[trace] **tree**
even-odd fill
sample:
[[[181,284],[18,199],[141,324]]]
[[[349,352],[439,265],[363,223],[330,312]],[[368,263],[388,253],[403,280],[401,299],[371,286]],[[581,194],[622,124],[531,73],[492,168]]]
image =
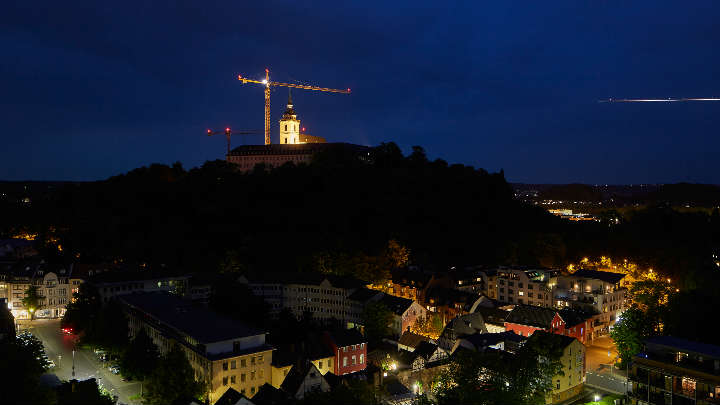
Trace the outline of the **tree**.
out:
[[[159,360],[158,365],[150,375],[147,384],[144,401],[148,404],[153,404],[162,405],[175,403],[181,401],[189,401],[193,399],[200,399],[206,391],[204,383],[195,380],[194,374],[194,370],[185,355],[179,344],[175,344],[166,355]]]
[[[38,287],[34,285],[30,285],[25,292],[25,296],[22,300],[22,304],[27,309],[30,314],[30,320],[34,319],[34,315],[36,311],[42,307],[42,297],[40,296]]]
[[[388,243],[386,251],[386,255],[389,261],[393,268],[401,268],[405,267],[409,264],[410,254],[410,250],[406,247],[402,245],[395,239],[391,239]]]
[[[368,340],[371,345],[379,343],[383,337],[390,335],[390,328],[389,326],[392,321],[393,315],[391,311],[382,303],[378,302],[370,302],[364,309],[362,315],[363,324],[365,328],[365,334]]]
[[[63,327],[71,327],[75,333],[82,333],[91,329],[92,325],[100,310],[101,305],[99,296],[95,288],[89,283],[81,283],[77,292],[73,293],[73,299],[67,304],[65,313],[62,319],[61,323]]]
[[[138,380],[143,380],[150,376],[157,365],[159,358],[159,353],[158,349],[146,332],[144,328],[140,328],[137,334],[131,341],[128,347],[123,354],[120,361],[120,366],[124,376]]]
[[[81,381],[73,380],[62,384],[56,389],[57,393],[57,405],[74,405],[78,404],[95,405],[114,405],[115,401],[106,393],[101,392],[96,380],[93,378]]]
[[[441,314],[428,312],[427,316],[418,318],[415,323],[411,327],[411,331],[415,333],[435,339],[439,337],[444,327]]]
[[[30,404],[48,405],[55,403],[55,394],[40,383],[40,376],[47,370],[47,365],[42,356],[43,351],[41,342],[28,333],[20,333],[16,339],[0,342],[0,377],[0,389],[2,393],[2,403],[11,405]]]
[[[610,335],[616,345],[621,362],[621,367],[627,365],[634,355],[641,351],[645,340],[653,334],[653,325],[652,321],[648,319],[643,311],[635,305],[633,305],[622,313],[622,317],[617,321]]]

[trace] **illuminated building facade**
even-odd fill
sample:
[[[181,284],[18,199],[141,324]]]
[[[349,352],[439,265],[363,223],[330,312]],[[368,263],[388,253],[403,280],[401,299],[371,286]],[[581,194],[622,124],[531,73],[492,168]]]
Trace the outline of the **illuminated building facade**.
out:
[[[524,304],[545,307],[551,307],[553,303],[551,287],[553,279],[559,274],[559,270],[535,269],[499,268],[497,271],[497,298],[499,302],[514,304]]]
[[[668,336],[651,337],[645,344],[645,350],[634,356],[628,378],[630,385],[628,392],[632,404],[644,405],[655,404],[711,405],[720,403],[720,346],[705,344]]]
[[[123,304],[127,315],[130,335],[135,336],[141,328],[145,329],[162,354],[167,353],[175,344],[180,346],[194,370],[196,379],[207,383],[209,390],[209,402],[214,403],[229,387],[251,398],[264,383],[272,383],[272,372],[271,368],[273,348],[265,342],[266,332],[223,317],[210,310],[197,306],[174,295],[164,292],[127,294],[117,298]]]

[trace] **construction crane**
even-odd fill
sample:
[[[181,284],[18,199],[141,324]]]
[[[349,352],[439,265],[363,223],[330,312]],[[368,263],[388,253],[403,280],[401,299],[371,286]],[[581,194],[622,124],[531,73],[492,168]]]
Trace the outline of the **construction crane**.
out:
[[[267,145],[271,143],[270,132],[270,91],[271,87],[285,87],[319,91],[337,93],[348,94],[351,92],[349,87],[345,90],[319,87],[313,86],[269,81],[269,70],[265,68],[265,79],[261,80],[255,80],[246,78],[241,75],[238,75],[238,80],[242,81],[243,84],[248,83],[253,83],[265,85],[264,96],[265,94],[265,111],[264,115],[265,123],[265,144]]]
[[[208,136],[220,134],[225,134],[227,139],[227,155],[229,155],[231,150],[231,135],[242,135],[259,134],[263,132],[256,130],[246,130],[234,131],[228,127],[223,131],[214,131],[208,128],[206,132]]]

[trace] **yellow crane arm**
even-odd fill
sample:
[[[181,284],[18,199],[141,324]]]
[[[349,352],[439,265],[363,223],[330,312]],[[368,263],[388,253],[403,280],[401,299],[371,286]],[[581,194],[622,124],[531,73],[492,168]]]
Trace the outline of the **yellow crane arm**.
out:
[[[350,89],[340,89],[326,88],[314,86],[297,84],[278,82],[269,82],[266,80],[257,80],[249,79],[239,75],[237,79],[245,83],[255,83],[264,85],[270,87],[274,86],[279,87],[283,87],[298,88],[302,89],[319,91],[339,93],[350,94]]]

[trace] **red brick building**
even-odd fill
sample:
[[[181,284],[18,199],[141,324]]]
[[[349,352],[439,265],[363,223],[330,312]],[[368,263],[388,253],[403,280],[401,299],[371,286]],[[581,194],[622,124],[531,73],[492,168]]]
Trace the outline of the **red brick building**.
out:
[[[547,308],[530,305],[517,305],[510,313],[505,321],[505,325],[506,331],[511,331],[520,335],[528,337],[532,335],[535,331],[540,330],[561,335],[565,335],[566,324],[556,309]]]
[[[334,367],[335,373],[338,376],[364,370],[367,363],[367,341],[357,330],[351,329],[346,330],[338,330],[330,332],[324,332],[323,337],[324,342],[331,348],[335,356],[335,363]]]

